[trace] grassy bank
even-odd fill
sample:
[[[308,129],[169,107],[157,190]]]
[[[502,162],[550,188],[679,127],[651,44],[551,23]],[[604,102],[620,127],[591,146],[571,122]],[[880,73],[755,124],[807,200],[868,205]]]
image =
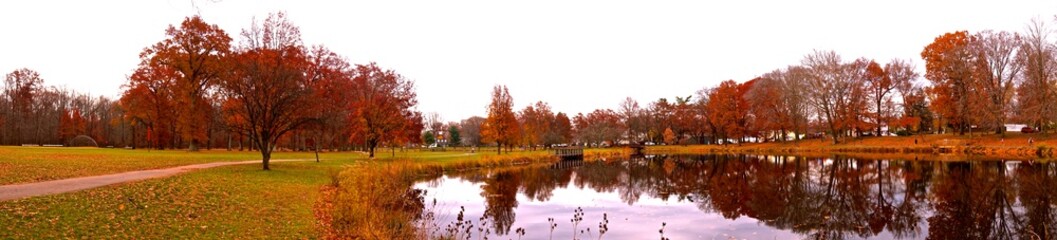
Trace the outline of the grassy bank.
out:
[[[979,158],[1024,159],[1053,158],[1057,144],[1057,137],[1049,135],[1037,134],[1008,133],[1004,136],[994,134],[970,136],[946,135],[928,135],[897,137],[872,137],[853,140],[835,145],[829,140],[816,139],[786,142],[755,143],[720,145],[656,146],[646,148],[649,153],[680,153],[684,154],[725,153],[780,154],[831,154],[835,153],[850,154],[868,154],[872,156],[897,156],[904,159],[909,158],[950,159]]]
[[[347,161],[330,161],[318,164],[310,162],[276,163],[271,171],[261,171],[257,165],[230,166],[193,172],[173,177],[111,186],[64,194],[31,198],[0,203],[0,239],[116,238],[121,239],[216,239],[314,238],[319,232],[312,210],[313,204],[319,195],[319,186],[327,182],[327,171],[338,168]]]
[[[438,156],[419,158],[400,158],[384,163],[376,162],[359,164],[348,167],[338,174],[333,176],[329,185],[322,187],[323,196],[316,210],[326,239],[422,239],[429,236],[445,238],[439,226],[430,227],[430,208],[418,191],[410,187],[417,181],[437,177],[446,172],[538,164],[551,164],[560,160],[548,151],[531,151],[499,155],[491,154],[483,154],[457,159],[446,158]],[[613,149],[589,149],[585,151],[585,161],[601,160],[629,156],[630,150],[615,148]]]

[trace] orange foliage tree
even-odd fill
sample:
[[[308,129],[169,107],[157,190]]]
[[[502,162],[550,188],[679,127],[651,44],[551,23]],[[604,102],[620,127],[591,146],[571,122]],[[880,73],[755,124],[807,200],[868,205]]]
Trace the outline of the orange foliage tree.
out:
[[[749,103],[744,97],[746,88],[732,80],[723,81],[723,82],[709,93],[709,100],[707,104],[709,119],[717,134],[716,138],[721,139],[738,139],[739,144],[742,138],[748,134],[749,126]],[[756,80],[745,83],[744,85],[751,85]]]
[[[611,144],[617,144],[620,139],[622,134],[626,132],[625,127],[621,119],[621,115],[610,109],[597,109],[585,115],[579,114],[572,119],[577,137],[581,143],[597,146],[603,146],[607,141]]]
[[[965,31],[959,31],[951,33],[946,33],[938,37],[922,51],[921,56],[926,62],[926,72],[925,77],[932,82],[931,90],[936,97],[931,102],[933,109],[945,118],[945,120],[957,130],[959,134],[965,134],[969,129],[974,111],[971,107],[973,58],[969,45],[976,40]]]
[[[419,137],[423,128],[422,114],[415,109],[417,102],[416,95],[414,91],[413,82],[401,76],[393,70],[384,70],[374,63],[366,65],[358,65],[354,71],[351,102],[348,108],[350,112],[349,118],[353,140],[364,144],[368,149],[370,157],[374,157],[376,148],[380,145],[388,143],[394,146],[403,143],[416,143],[420,141]]]
[[[142,66],[149,67],[163,67],[172,72],[173,81],[172,86],[174,106],[176,113],[176,127],[179,131],[182,138],[188,141],[190,150],[196,150],[198,143],[203,142],[207,138],[205,127],[211,117],[212,111],[210,91],[215,83],[220,79],[227,69],[225,58],[230,52],[230,43],[232,39],[221,29],[216,25],[211,25],[203,21],[200,16],[186,17],[179,27],[170,25],[165,31],[168,38],[144,50],[141,55],[142,61],[151,63]]]
[[[532,148],[541,145],[547,146],[557,142],[557,135],[554,130],[555,115],[551,110],[549,105],[541,101],[525,107],[517,116],[522,127],[522,143]]]
[[[497,143],[497,154],[501,154],[503,145],[510,146],[516,142],[519,135],[520,129],[517,118],[513,110],[513,100],[506,86],[496,85],[493,90],[491,103],[487,107],[488,114],[486,119],[481,128],[481,135],[487,141]]]
[[[141,53],[141,63],[129,78],[127,83],[123,85],[124,91],[119,101],[120,105],[125,111],[124,118],[132,123],[133,127],[141,124],[145,128],[148,148],[162,147],[171,142],[175,129],[176,113],[174,109],[175,101],[175,95],[173,91],[175,82],[175,69],[162,65],[155,61],[151,61]]]

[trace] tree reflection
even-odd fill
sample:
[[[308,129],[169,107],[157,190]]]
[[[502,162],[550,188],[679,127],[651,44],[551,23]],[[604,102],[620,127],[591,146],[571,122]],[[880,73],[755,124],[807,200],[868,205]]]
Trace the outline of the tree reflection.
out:
[[[866,238],[877,236],[901,238],[956,239],[1053,239],[1057,218],[1054,202],[1057,183],[1057,163],[971,162],[941,162],[861,159],[837,155],[825,158],[811,158],[787,156],[706,155],[702,156],[668,156],[620,161],[568,164],[549,167],[540,166],[462,174],[456,177],[483,183],[482,196],[486,197],[486,216],[491,219],[497,234],[507,234],[514,221],[519,193],[534,201],[548,201],[555,189],[573,186],[603,192],[616,192],[625,203],[632,205],[644,197],[675,201],[693,202],[704,213],[715,213],[729,219],[750,217],[769,227],[790,230],[809,238],[821,239]]]

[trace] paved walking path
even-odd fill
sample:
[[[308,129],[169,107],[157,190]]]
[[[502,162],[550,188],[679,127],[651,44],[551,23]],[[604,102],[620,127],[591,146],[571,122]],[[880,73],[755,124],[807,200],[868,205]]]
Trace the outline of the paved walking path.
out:
[[[134,171],[104,175],[73,178],[41,182],[7,185],[0,185],[0,201],[6,201],[24,198],[70,192],[116,184],[155,178],[159,178],[171,176],[182,173],[195,170],[224,166],[246,164],[260,164],[262,160],[252,160],[248,161],[226,162],[217,162],[182,166],[162,169],[144,170]],[[314,159],[291,159],[289,160],[271,160],[270,163],[282,162],[305,161],[314,161]]]

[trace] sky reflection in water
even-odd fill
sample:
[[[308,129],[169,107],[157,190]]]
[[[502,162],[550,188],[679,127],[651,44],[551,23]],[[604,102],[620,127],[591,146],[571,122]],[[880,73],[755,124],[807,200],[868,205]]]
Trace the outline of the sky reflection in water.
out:
[[[990,239],[999,238],[1028,239],[1036,234],[1049,240],[1056,224],[1053,198],[1057,167],[1054,163],[986,162],[944,162],[854,159],[845,157],[809,158],[708,155],[704,156],[676,156],[601,163],[567,163],[563,166],[535,166],[449,174],[440,178],[416,184],[415,188],[427,190],[426,201],[438,200],[438,214],[448,217],[439,222],[443,225],[451,222],[461,206],[466,208],[466,218],[479,225],[479,219],[487,210],[492,239],[517,239],[514,229],[525,228],[528,234],[521,239],[549,239],[548,218],[554,218],[558,226],[554,231],[554,239],[571,239],[573,210],[581,206],[586,214],[577,229],[591,231],[580,238],[596,240],[603,212],[609,215],[609,231],[603,239],[658,239],[661,223],[666,221],[665,236],[675,239],[797,239],[805,238],[848,239],[870,238],[875,239]]]

